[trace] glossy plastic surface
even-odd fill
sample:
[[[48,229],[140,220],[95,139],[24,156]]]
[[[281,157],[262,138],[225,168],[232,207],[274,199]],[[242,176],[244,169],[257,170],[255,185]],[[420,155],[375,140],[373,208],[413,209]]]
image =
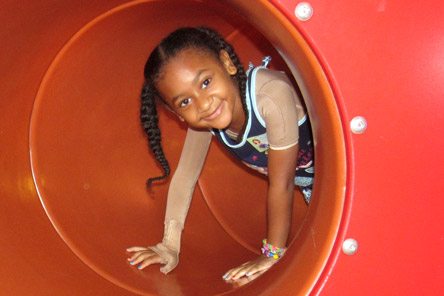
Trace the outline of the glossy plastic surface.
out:
[[[442,77],[443,45],[440,30],[444,25],[439,13],[444,7],[436,1],[429,4],[431,10],[418,10],[413,1],[352,4],[346,1],[310,1],[315,14],[304,23],[294,17],[295,1],[166,1],[43,1],[34,2],[5,1],[0,11],[1,71],[3,78],[0,82],[0,148],[1,208],[0,223],[1,295],[317,295],[438,295],[443,278],[442,200],[438,177],[443,175],[441,163],[443,94]],[[316,178],[313,203],[307,208],[296,190],[290,252],[272,270],[251,283],[227,284],[220,277],[226,270],[255,256],[265,233],[265,200],[266,180],[237,165],[216,144],[212,145],[207,163],[196,190],[183,238],[183,247],[178,268],[166,277],[160,274],[157,266],[141,271],[127,264],[125,250],[128,246],[154,244],[161,239],[167,184],[156,186],[151,196],[144,187],[145,178],[159,173],[159,169],[150,154],[138,121],[139,93],[144,62],[149,52],[164,35],[179,25],[212,25],[231,41],[245,64],[251,61],[258,64],[264,55],[273,55],[272,67],[292,73],[300,87],[312,118],[316,148]],[[167,155],[173,167],[177,164],[185,129],[166,112],[161,110],[161,123]],[[363,116],[368,121],[368,129],[361,135],[351,134],[349,123],[356,116]],[[341,253],[342,241],[350,237],[359,241],[359,251],[351,257]]]

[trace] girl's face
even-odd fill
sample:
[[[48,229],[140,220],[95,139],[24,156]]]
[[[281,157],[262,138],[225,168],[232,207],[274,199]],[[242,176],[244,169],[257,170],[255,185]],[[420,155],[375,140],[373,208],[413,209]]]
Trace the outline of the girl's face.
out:
[[[221,51],[219,60],[209,53],[202,50],[188,49],[179,53],[166,64],[163,69],[157,85],[159,93],[174,112],[185,120],[192,128],[211,128],[224,129],[231,126],[240,124],[239,121],[244,121],[243,111],[237,84],[230,76],[237,73],[237,69],[225,51]]]

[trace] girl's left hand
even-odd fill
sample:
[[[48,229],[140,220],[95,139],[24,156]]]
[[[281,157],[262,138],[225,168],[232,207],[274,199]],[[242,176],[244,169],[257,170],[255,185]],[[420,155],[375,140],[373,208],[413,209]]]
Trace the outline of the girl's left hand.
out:
[[[241,278],[244,276],[248,277],[262,273],[269,269],[273,265],[279,260],[275,260],[277,259],[267,257],[264,255],[262,255],[257,258],[251,261],[245,263],[237,267],[230,270],[223,275],[223,278],[228,281],[229,280],[236,280]]]

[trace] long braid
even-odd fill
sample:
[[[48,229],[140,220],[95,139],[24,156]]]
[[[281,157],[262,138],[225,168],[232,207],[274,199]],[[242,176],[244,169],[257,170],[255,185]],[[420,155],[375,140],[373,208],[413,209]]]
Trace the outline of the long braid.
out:
[[[141,97],[141,103],[140,118],[142,123],[142,127],[148,136],[148,143],[151,150],[162,167],[165,173],[162,176],[151,178],[147,180],[147,186],[150,187],[151,183],[154,181],[162,180],[168,177],[170,173],[170,167],[168,162],[164,154],[163,149],[161,145],[161,132],[158,126],[159,117],[158,119],[157,109],[155,101],[155,90],[151,87],[149,83],[145,83],[142,90]]]

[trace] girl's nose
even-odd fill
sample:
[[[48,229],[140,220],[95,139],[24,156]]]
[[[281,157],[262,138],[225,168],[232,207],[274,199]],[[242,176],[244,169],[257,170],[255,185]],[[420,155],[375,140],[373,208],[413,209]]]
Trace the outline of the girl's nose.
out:
[[[197,103],[199,110],[199,111],[204,112],[211,108],[212,100],[211,96],[205,95],[200,95],[195,99],[197,99]]]

